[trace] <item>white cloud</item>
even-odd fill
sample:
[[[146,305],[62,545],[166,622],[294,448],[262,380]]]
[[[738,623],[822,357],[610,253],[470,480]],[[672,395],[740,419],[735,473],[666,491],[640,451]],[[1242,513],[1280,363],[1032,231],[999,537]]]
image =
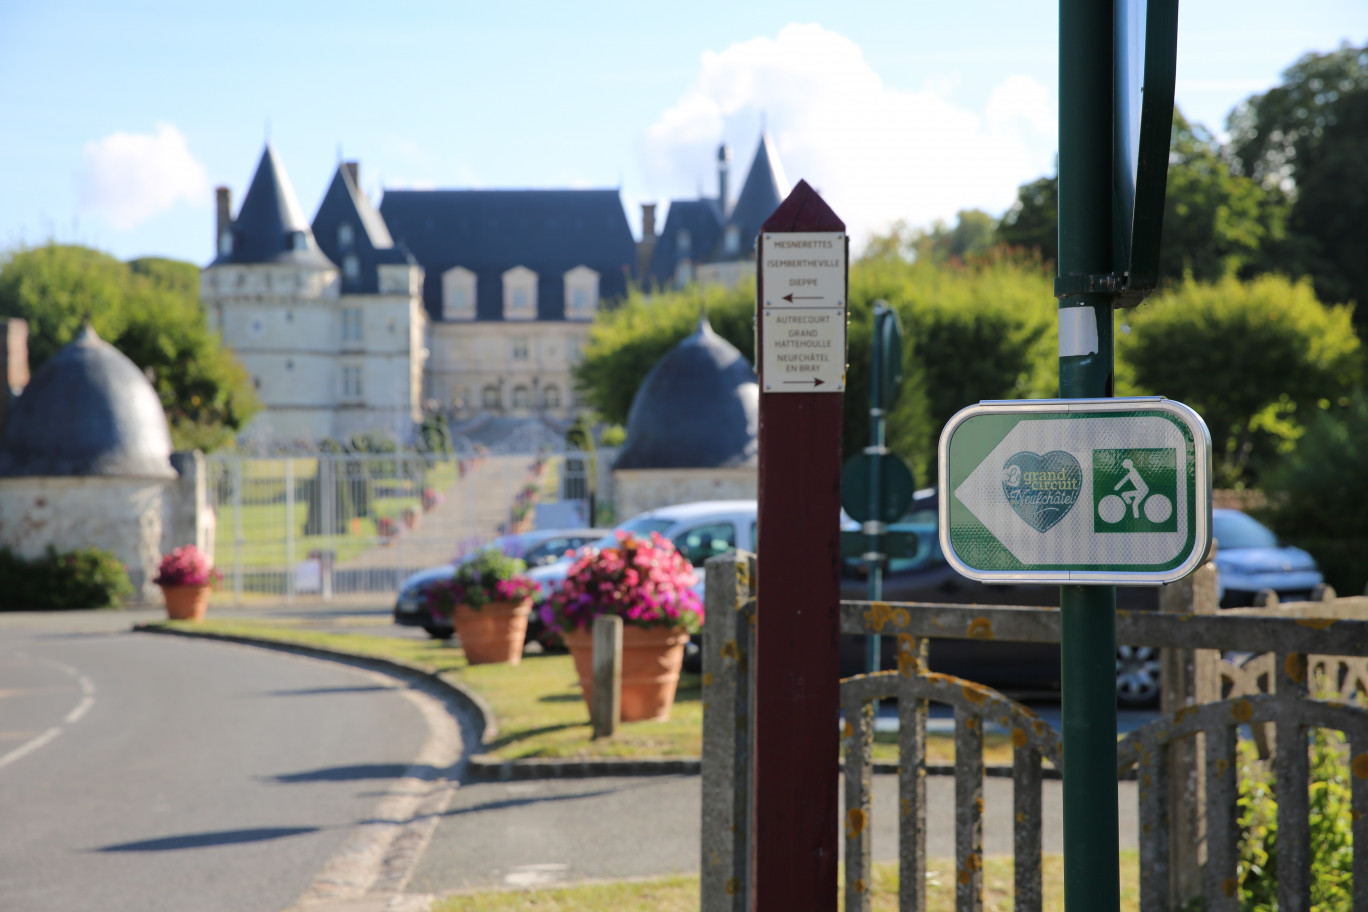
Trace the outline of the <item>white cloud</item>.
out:
[[[807,179],[847,223],[852,237],[860,240],[902,218],[915,226],[952,218],[961,209],[980,208],[997,215],[1012,205],[1018,186],[1053,170],[1057,118],[1055,101],[1047,88],[1026,76],[1012,76],[994,88],[983,111],[974,111],[950,100],[957,82],[952,76],[932,77],[920,91],[887,86],[851,40],[817,25],[789,24],[775,38],[759,37],[703,56],[695,84],[648,129],[644,144],[644,168],[648,185],[678,197],[715,193],[714,152],[723,136],[748,137],[735,150],[731,193],[738,193],[755,148],[755,126],[765,119],[790,180]]]
[[[117,132],[85,145],[81,170],[77,176],[79,205],[83,210],[100,213],[117,230],[128,229],[170,209],[182,200],[198,207],[208,206],[210,189],[206,168],[189,152],[184,135],[172,124],[158,123],[153,134]]]

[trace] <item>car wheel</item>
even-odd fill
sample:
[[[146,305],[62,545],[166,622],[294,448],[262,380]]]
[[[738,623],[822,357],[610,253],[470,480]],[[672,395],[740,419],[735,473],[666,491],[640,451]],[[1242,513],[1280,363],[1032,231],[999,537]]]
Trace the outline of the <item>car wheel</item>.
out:
[[[423,628],[432,639],[444,640],[449,639],[454,635],[454,629],[450,628],[429,626]]]
[[[1116,688],[1118,705],[1127,708],[1149,707],[1158,703],[1160,696],[1160,654],[1158,648],[1123,646],[1117,648],[1116,665]]]

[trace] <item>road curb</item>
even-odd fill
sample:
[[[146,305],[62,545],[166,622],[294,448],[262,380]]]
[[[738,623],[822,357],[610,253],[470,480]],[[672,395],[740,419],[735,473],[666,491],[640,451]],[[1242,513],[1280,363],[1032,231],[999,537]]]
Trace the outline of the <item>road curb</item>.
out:
[[[482,751],[498,734],[497,721],[492,709],[481,696],[443,673],[436,673],[399,661],[341,650],[217,632],[167,628],[154,623],[140,623],[133,626],[134,631],[222,641],[273,649],[319,658],[346,662],[401,676],[414,676],[439,684],[471,716],[479,735],[478,749]],[[674,775],[698,775],[701,771],[701,757],[664,758],[542,759],[505,760],[482,752],[468,755],[467,772],[471,779],[482,781],[509,781],[545,779]],[[984,776],[1011,778],[1013,768],[1005,766],[985,766]],[[946,765],[926,765],[926,775],[954,776],[955,767]],[[875,774],[898,774],[897,763],[875,762],[872,769]],[[1061,779],[1060,771],[1047,767],[1041,770],[1044,779]]]

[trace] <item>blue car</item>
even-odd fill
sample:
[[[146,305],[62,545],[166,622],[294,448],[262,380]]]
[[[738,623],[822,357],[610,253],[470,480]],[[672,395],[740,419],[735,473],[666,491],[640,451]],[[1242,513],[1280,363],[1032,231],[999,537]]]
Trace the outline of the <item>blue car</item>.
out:
[[[1251,607],[1257,592],[1267,589],[1276,592],[1281,602],[1308,600],[1315,589],[1323,583],[1323,578],[1312,556],[1304,550],[1283,544],[1271,530],[1241,511],[1232,509],[1214,509],[1213,514],[1213,533],[1217,543],[1215,562],[1218,570],[1218,587],[1221,607]]]

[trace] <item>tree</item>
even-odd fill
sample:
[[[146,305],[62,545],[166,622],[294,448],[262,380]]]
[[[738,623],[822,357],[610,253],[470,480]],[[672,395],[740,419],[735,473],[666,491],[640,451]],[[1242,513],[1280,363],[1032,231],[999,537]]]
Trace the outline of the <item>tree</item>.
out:
[[[35,369],[74,338],[88,319],[95,331],[149,373],[167,414],[175,447],[210,449],[226,444],[260,407],[245,370],[210,331],[198,300],[198,269],[191,264],[167,260],[140,260],[131,265],[89,248],[51,244],[14,253],[0,269],[0,316],[24,318],[30,324],[29,359]]]
[[[996,231],[998,242],[1036,252],[1042,262],[1053,264],[1058,261],[1058,178],[1046,176],[1019,187],[1017,200],[1004,216]]]
[[[1161,279],[1176,280],[1188,273],[1200,280],[1216,280],[1231,270],[1246,275],[1265,270],[1273,257],[1272,248],[1284,239],[1287,202],[1282,190],[1265,187],[1250,178],[1236,174],[1217,141],[1201,124],[1192,124],[1175,108],[1173,123],[1159,269]]]
[[[1256,482],[1260,471],[1293,445],[1321,404],[1348,394],[1360,377],[1360,344],[1352,329],[1349,307],[1321,305],[1307,280],[1294,283],[1281,276],[1265,275],[1246,282],[1228,275],[1213,284],[1188,280],[1160,293],[1126,318],[1134,328],[1129,336],[1119,336],[1117,351],[1136,387],[1125,394],[1158,394],[1182,401],[1201,413],[1211,432],[1217,485],[1231,486]]]

